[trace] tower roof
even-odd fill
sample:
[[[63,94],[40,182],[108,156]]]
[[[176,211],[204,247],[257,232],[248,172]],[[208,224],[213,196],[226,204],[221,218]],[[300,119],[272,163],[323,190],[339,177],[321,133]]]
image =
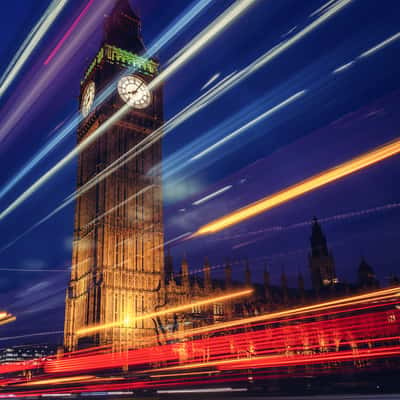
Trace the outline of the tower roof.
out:
[[[135,20],[139,21],[139,19],[138,15],[134,12],[129,0],[117,0],[116,4],[113,10],[113,14],[115,12],[120,12],[124,14],[128,17]]]
[[[364,257],[362,257],[359,267],[359,271],[367,272],[368,273],[373,274],[374,272],[373,268],[367,263]]]
[[[310,238],[312,254],[314,256],[326,256],[328,255],[328,251],[326,238],[319,223],[317,218],[313,216],[312,225],[312,233]]]
[[[125,50],[138,54],[142,53],[145,49],[141,35],[141,24],[139,16],[133,11],[129,0],[116,0],[116,4],[111,13],[106,19],[105,28],[105,36],[104,38],[106,43]]]

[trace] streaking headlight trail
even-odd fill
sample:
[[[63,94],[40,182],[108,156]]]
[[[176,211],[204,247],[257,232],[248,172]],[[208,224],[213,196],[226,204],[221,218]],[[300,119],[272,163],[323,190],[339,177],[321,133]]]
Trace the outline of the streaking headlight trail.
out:
[[[238,291],[215,297],[206,299],[183,305],[151,313],[148,313],[140,316],[136,316],[128,317],[121,321],[114,322],[102,325],[98,325],[81,329],[77,331],[77,335],[85,335],[102,330],[114,327],[123,326],[129,326],[135,322],[153,318],[159,316],[170,314],[192,309],[194,307],[209,305],[214,303],[227,301],[236,298],[245,297],[250,295],[253,293],[253,289],[247,289]]]
[[[35,49],[68,2],[68,0],[53,0],[49,7],[39,21],[32,30],[22,44],[6,69],[0,80],[0,97],[2,97],[19,73]]]
[[[305,194],[345,177],[353,173],[400,153],[400,139],[396,140],[371,151],[311,177],[303,181],[240,209],[207,224],[202,227],[193,235],[194,237],[217,232],[239,223]]]

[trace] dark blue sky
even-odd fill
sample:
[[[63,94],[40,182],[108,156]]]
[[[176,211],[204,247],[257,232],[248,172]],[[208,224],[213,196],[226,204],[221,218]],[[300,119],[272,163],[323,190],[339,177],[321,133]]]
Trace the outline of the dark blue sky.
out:
[[[164,156],[173,166],[178,156],[188,157],[191,150],[212,143],[230,131],[210,131],[220,123],[231,119],[232,130],[302,89],[307,91],[304,96],[195,164],[178,170],[172,177],[165,179],[165,235],[168,240],[199,227],[210,220],[399,136],[399,93],[400,39],[368,57],[357,59],[360,54],[397,33],[400,10],[397,0],[354,0],[349,6],[292,47],[168,135],[164,140]],[[228,257],[234,260],[248,258],[254,269],[254,279],[258,279],[266,260],[276,283],[283,265],[293,285],[299,269],[308,275],[307,259],[309,228],[308,222],[313,215],[328,219],[323,227],[335,257],[339,278],[353,282],[361,255],[372,265],[383,283],[390,274],[399,272],[400,257],[398,253],[400,210],[396,204],[400,201],[399,160],[395,157],[214,236],[181,243],[170,248],[178,263],[185,252],[193,269],[198,269],[207,255],[212,265],[220,265]],[[100,45],[103,14],[113,5],[113,0],[97,0],[49,67],[42,66],[44,61],[87,2],[71,0],[10,89],[0,101],[0,129],[31,94],[36,84],[48,74],[36,99],[11,127],[0,144],[0,187],[6,184],[22,166],[48,142],[77,110],[80,78]],[[68,278],[74,206],[70,206],[0,254],[0,266],[14,271],[0,271],[0,307],[14,312],[18,318],[15,323],[1,328],[0,337],[52,330],[62,330],[64,291]],[[220,74],[220,79],[246,66],[285,38],[296,33],[311,22],[310,14],[326,2],[318,0],[259,0],[257,4],[165,83],[165,118],[169,119],[200,95],[202,86],[215,74]],[[0,223],[0,247],[6,245],[55,208],[74,190],[76,165],[73,161],[26,202]],[[1,5],[0,26],[1,37],[0,56],[2,73],[21,43],[49,4],[48,0],[15,0]],[[144,41],[149,45],[183,12],[189,1],[136,0],[135,5],[142,18]],[[192,38],[234,1],[215,0],[209,8],[173,42],[158,54],[162,64],[168,60]],[[1,210],[5,207],[74,146],[76,137],[72,134],[0,201]],[[192,206],[194,201],[227,185],[233,185],[225,194],[199,206]],[[339,74],[331,74],[336,68],[357,58],[356,64]],[[235,264],[235,273],[238,278],[243,274],[243,266]],[[94,28],[85,34],[82,29],[90,26]],[[51,268],[54,272],[37,271]],[[253,110],[247,114],[246,106]]]

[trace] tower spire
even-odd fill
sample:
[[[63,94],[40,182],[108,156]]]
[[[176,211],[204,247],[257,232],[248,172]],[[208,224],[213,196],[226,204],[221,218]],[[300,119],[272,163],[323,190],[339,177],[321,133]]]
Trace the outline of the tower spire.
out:
[[[137,54],[142,53],[145,49],[141,35],[141,24],[139,16],[133,11],[129,0],[117,0],[116,4],[111,13],[106,19],[105,28],[105,34],[104,39],[105,43]]]

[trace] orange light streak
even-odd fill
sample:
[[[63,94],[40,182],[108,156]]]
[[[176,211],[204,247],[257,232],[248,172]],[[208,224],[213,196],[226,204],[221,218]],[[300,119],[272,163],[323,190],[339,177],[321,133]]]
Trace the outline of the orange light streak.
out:
[[[71,377],[59,378],[49,379],[43,380],[33,381],[19,385],[17,386],[26,386],[45,385],[50,385],[67,383],[81,381],[85,381],[90,380],[95,378],[95,376],[92,376],[88,375],[86,376],[81,376]]]
[[[247,296],[253,293],[254,289],[247,289],[241,291],[219,296],[205,300],[198,301],[191,303],[155,312],[140,316],[130,318],[128,322],[125,318],[125,320],[106,324],[99,325],[81,329],[76,332],[79,335],[84,335],[96,332],[113,327],[126,326],[135,322],[152,318],[165,315],[170,313],[174,313],[183,311],[196,307],[208,305],[215,303],[227,301],[236,298]]]
[[[0,312],[0,326],[3,325],[10,323],[16,320],[16,317],[11,314],[7,312]]]
[[[311,355],[284,355],[280,354],[246,358],[226,358],[221,360],[217,360],[187,364],[173,366],[142,371],[140,372],[154,372],[171,371],[192,369],[208,367],[217,367],[221,369],[228,367],[228,369],[237,368],[252,368],[271,367],[294,364],[299,365],[302,363],[306,364],[311,363],[316,363],[324,361],[351,359],[372,358],[382,356],[394,356],[400,354],[400,346],[396,345],[373,349],[359,349],[358,352],[344,350],[333,353]],[[380,341],[390,339],[394,339],[398,340],[400,337],[393,338],[383,338],[375,340],[370,339],[371,342]]]
[[[172,374],[162,374],[150,375],[151,378],[162,378],[166,377],[167,378],[183,376],[185,376],[183,377],[195,375],[193,376],[199,375],[214,374],[218,374],[221,372],[217,370],[208,370],[208,371],[188,372]]]
[[[222,230],[239,223],[305,194],[345,177],[395,155],[400,152],[400,139],[398,139],[336,166],[304,180],[283,190],[259,200],[207,224],[200,228],[192,237],[214,233]]]

